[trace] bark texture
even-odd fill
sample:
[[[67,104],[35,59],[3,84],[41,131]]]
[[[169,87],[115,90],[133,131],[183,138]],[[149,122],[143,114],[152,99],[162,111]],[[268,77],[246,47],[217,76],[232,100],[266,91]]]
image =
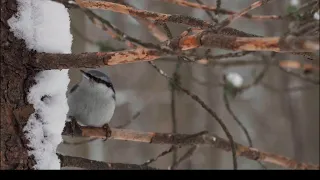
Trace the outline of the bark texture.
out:
[[[30,169],[34,166],[34,161],[32,157],[28,157],[27,148],[27,141],[23,135],[23,129],[30,115],[34,110],[32,106],[27,103],[26,95],[29,88],[32,85],[35,72],[31,68],[26,65],[34,53],[27,50],[26,46],[24,41],[15,38],[6,21],[15,14],[17,10],[16,0],[2,0],[1,3],[1,76],[1,124],[0,128],[1,136],[1,146],[0,151],[1,169]]]

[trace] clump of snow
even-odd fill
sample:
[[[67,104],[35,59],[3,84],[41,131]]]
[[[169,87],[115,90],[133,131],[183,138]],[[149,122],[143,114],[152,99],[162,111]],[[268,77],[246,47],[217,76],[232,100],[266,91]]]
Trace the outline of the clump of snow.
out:
[[[60,163],[56,155],[56,147],[62,142],[62,138],[61,134],[65,124],[66,115],[68,111],[68,106],[65,93],[66,93],[69,82],[68,74],[68,70],[46,70],[48,71],[43,71],[37,74],[35,78],[36,84],[29,89],[30,91],[28,95],[28,102],[34,105],[35,113],[30,116],[27,124],[24,128],[25,134],[29,141],[29,145],[32,149],[29,153],[34,156],[37,163],[35,169],[60,169]]]
[[[241,75],[237,73],[233,72],[231,72],[226,75],[226,80],[230,83],[235,87],[240,88],[243,84],[243,79]]]
[[[319,11],[317,12],[315,12],[313,17],[315,18],[313,19],[319,20]]]
[[[17,17],[13,17],[7,21],[9,25],[13,31],[16,37],[26,40],[27,47],[30,49],[35,49],[40,52],[48,52],[71,53],[72,37],[70,33],[70,23],[69,14],[66,8],[62,4],[48,0],[18,0],[18,10]]]
[[[291,0],[290,3],[292,6],[299,6],[300,4],[300,0]]]
[[[35,169],[60,169],[60,162],[56,154],[57,146],[62,142],[62,138],[61,134],[65,125],[66,115],[69,109],[67,102],[66,94],[69,82],[68,69],[62,70],[49,70],[38,73],[35,78],[36,84],[29,89],[28,102],[34,106],[35,112],[30,116],[26,126],[24,128],[25,135],[29,141],[28,145],[32,150],[29,151],[29,155],[33,155],[36,161]],[[58,53],[71,53],[72,37],[70,30],[70,20],[68,10],[62,4],[47,0],[17,0],[18,6],[18,10],[17,15],[8,20],[8,24],[16,37],[24,39],[29,49],[33,49],[39,52]]]

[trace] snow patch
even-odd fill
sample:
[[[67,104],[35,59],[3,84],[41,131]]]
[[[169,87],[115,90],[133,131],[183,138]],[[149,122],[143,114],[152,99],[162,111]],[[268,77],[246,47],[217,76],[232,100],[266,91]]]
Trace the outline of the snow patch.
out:
[[[234,86],[238,88],[239,88],[243,85],[243,81],[244,81],[241,75],[237,73],[233,72],[231,72],[226,75],[226,80],[232,84]]]
[[[33,155],[36,162],[35,169],[60,169],[60,162],[56,154],[57,146],[62,142],[62,138],[61,134],[65,125],[66,115],[69,109],[67,102],[66,94],[69,82],[68,69],[62,70],[50,70],[39,72],[35,78],[36,84],[29,89],[28,102],[34,106],[35,112],[30,116],[26,126],[23,129],[26,137],[29,141],[28,145],[31,149],[28,155]],[[33,49],[38,52],[57,53],[71,53],[72,40],[73,38],[70,32],[70,20],[68,10],[62,4],[47,0],[17,0],[18,6],[18,13],[7,21],[15,36],[25,40],[28,49]]]

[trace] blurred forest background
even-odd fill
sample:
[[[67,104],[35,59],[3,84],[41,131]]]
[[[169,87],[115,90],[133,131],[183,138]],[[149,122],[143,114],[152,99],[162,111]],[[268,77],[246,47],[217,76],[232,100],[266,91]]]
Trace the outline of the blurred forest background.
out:
[[[230,100],[231,109],[247,129],[252,139],[254,147],[260,150],[286,156],[305,163],[319,164],[319,84],[304,80],[310,76],[317,79],[319,75],[317,70],[305,75],[301,69],[291,69],[302,78],[283,71],[277,66],[271,65],[259,83],[251,87],[235,98]],[[184,93],[175,92],[175,100],[176,128],[173,127],[172,116],[172,95],[168,81],[146,62],[105,67],[102,70],[108,73],[112,80],[116,90],[117,106],[110,126],[113,127],[127,123],[138,113],[140,114],[124,128],[142,131],[163,132],[194,133],[205,130],[217,134],[221,137],[226,137],[221,128],[216,122],[203,108]],[[263,64],[233,64],[224,66],[217,64],[182,63],[179,72],[182,85],[199,96],[223,119],[233,136],[235,141],[248,146],[246,136],[227,110],[223,98],[223,87],[220,85],[223,79],[223,74],[230,72],[240,73],[244,80],[244,84],[250,84],[263,69]],[[136,142],[96,140],[92,142],[80,145],[74,145],[60,144],[59,151],[65,154],[102,161],[141,164],[170,147],[170,145],[156,145]],[[80,9],[70,9],[72,32],[74,37],[73,48],[73,53],[105,51],[111,51],[125,48],[125,44],[112,39],[106,32],[94,25]],[[227,152],[213,148],[199,146],[192,156],[179,164],[178,169],[232,169],[232,163],[231,152]],[[239,18],[229,26],[248,33],[264,36],[280,36],[288,30],[289,22],[285,20],[252,20],[245,18]],[[108,20],[114,25],[126,33],[143,41],[148,42],[158,43],[145,26],[141,26],[137,21],[130,16],[103,10],[92,10],[94,12]],[[211,21],[206,12],[200,9],[185,7],[157,0],[131,0],[126,2],[131,4],[140,9],[170,14],[182,14],[209,21]],[[290,0],[277,0],[249,12],[256,15],[283,15],[287,13],[290,5]],[[191,147],[183,147],[175,153],[170,153],[149,165],[162,169],[167,169],[173,162],[187,151]],[[222,7],[229,10],[238,11],[248,6],[256,0],[222,0]],[[163,59],[154,61],[158,66],[171,76],[176,67],[177,58]],[[238,156],[239,169],[262,169],[261,164]],[[183,25],[167,23],[174,37],[175,37],[188,28]],[[81,79],[80,71],[70,68],[70,87]],[[277,54],[276,60],[288,60],[303,61],[302,57],[288,54]],[[237,58],[232,58],[233,61],[256,60],[258,56],[251,54]],[[212,49],[211,53],[215,55],[229,52],[221,49]],[[202,0],[206,5],[215,5],[217,1],[211,0]],[[268,169],[278,169],[282,167],[264,163]],[[79,138],[68,138],[67,141],[79,141]],[[219,20],[225,19],[226,15],[218,15]],[[316,64],[319,68],[319,62],[311,62]],[[231,59],[222,59],[226,62]]]

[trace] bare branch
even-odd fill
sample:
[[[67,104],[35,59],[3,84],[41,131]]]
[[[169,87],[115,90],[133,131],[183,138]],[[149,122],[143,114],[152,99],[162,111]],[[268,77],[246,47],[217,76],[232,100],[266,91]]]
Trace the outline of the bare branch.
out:
[[[123,129],[117,129],[111,128],[111,135],[108,139],[139,142],[155,144],[159,144],[184,145],[203,145],[212,146],[223,150],[228,152],[232,149],[229,141],[222,138],[218,136],[211,134],[205,134],[201,136],[196,136],[190,137],[190,135],[186,134],[159,133],[155,132],[142,132]],[[275,154],[260,151],[254,148],[252,148],[236,143],[235,142],[236,152],[237,156],[241,156],[253,160],[266,162],[278,165],[282,167],[296,169],[319,169],[320,167],[319,165],[315,165],[303,163],[299,163],[289,158]],[[106,138],[106,133],[104,128],[92,127],[81,127],[77,126],[74,132],[74,136],[83,137],[89,137]],[[72,131],[71,123],[67,122],[62,134],[63,135],[70,135]]]
[[[249,147],[253,147],[253,145],[251,137],[249,134],[248,130],[246,128],[242,123],[237,117],[232,110],[227,96],[226,92],[223,93],[223,98],[225,105],[225,106],[227,110],[234,120],[240,127],[244,133],[248,141]]]
[[[168,36],[161,31],[153,22],[151,22],[148,20],[142,18],[138,18],[134,16],[130,16],[136,19],[140,24],[144,25],[148,28],[150,32],[155,38],[161,42],[167,40],[168,38]],[[122,4],[137,9],[137,8],[132,5],[128,3],[122,2]]]
[[[248,13],[249,11],[261,6],[269,2],[271,0],[259,0],[261,1],[257,1],[252,4],[248,7],[237,13],[231,15],[220,23],[216,25],[218,26],[216,27],[220,27],[216,30],[219,30],[230,24],[231,22]]]
[[[282,68],[295,69],[302,69],[304,71],[319,71],[320,69],[320,67],[310,63],[306,63],[300,62],[296,60],[282,60],[279,62],[279,66],[284,67]]]
[[[219,8],[215,7],[217,6],[212,6],[206,5],[190,2],[186,0],[160,0],[162,1],[171,3],[183,6],[195,8],[201,9],[214,12],[221,14],[235,14],[238,12],[235,12]],[[261,15],[262,16],[256,15],[245,14],[241,17],[246,17],[246,18],[259,20],[268,19],[281,19],[281,16],[273,15],[269,15],[265,16]]]
[[[209,107],[205,104],[203,100],[199,99],[201,98],[199,97],[188,90],[184,88],[179,84],[175,84],[177,88],[185,93],[202,106],[218,123],[221,127],[225,133],[231,144],[232,155],[233,159],[233,163],[234,169],[237,169],[236,150],[233,138],[227,127],[224,123],[222,119]],[[173,80],[167,74],[157,67],[154,63],[150,62],[151,65],[163,76],[167,79],[172,82]]]
[[[288,74],[298,78],[304,81],[309,82],[313,84],[315,84],[319,85],[320,83],[320,79],[318,79],[310,78],[302,74],[293,72],[293,71],[288,70],[280,66],[278,66],[279,69],[284,72]]]
[[[59,154],[58,155],[61,163],[61,167],[74,167],[87,169],[92,170],[139,170],[155,170],[157,169],[148,166],[142,165],[130,164],[116,163],[112,163],[97,161],[87,159],[79,157],[67,156]]]
[[[143,42],[140,40],[130,36],[126,34],[119,29],[113,25],[107,20],[96,14],[90,10],[88,9],[83,9],[83,11],[89,18],[93,24],[105,31],[113,38],[117,40],[122,41],[128,43],[125,45],[133,45],[130,43],[134,43],[137,44],[146,48],[150,48],[160,50],[162,50],[160,46],[156,45],[151,43]]]
[[[255,78],[250,84],[244,85],[239,89],[239,90],[243,92],[243,91],[248,89],[252,87],[253,86],[257,85],[263,78],[266,74],[269,69],[269,68],[272,63],[273,62],[269,62],[267,57],[262,54],[261,55],[263,59],[264,65],[263,69]],[[273,54],[271,58],[272,59],[275,54]]]
[[[205,12],[211,20],[212,21],[216,23],[218,23],[218,20],[214,17],[210,11],[206,10],[204,10]],[[197,2],[198,3],[202,5],[203,5],[205,4],[201,1],[203,0],[196,0]],[[217,5],[217,10],[216,8],[217,12],[219,11],[219,7]]]
[[[159,158],[164,156],[172,152],[178,148],[178,146],[174,146],[174,145],[172,146],[168,149],[162,152],[154,158],[148,160],[144,163],[141,165],[148,165],[153,162],[154,162],[159,159]]]
[[[167,168],[170,169],[168,170],[174,169],[182,162],[188,159],[194,154],[197,149],[198,146],[194,145],[192,147],[188,149],[186,153],[180,157],[177,161]]]
[[[170,83],[171,87],[171,110],[172,128],[172,133],[176,133],[177,131],[177,127],[176,110],[176,90],[175,88],[176,84],[180,83],[179,75],[179,71],[181,63],[181,60],[178,60],[178,62],[176,64],[175,70],[173,74],[173,78],[174,82]],[[177,148],[174,148],[173,151],[172,164],[176,161],[177,157]],[[179,57],[178,57],[179,59],[181,58]]]
[[[97,43],[93,41],[81,33],[76,27],[71,24],[70,23],[70,28],[72,32],[79,36],[80,38],[89,43],[93,45],[97,45]]]
[[[283,38],[277,37],[241,37],[221,35],[209,30],[195,34],[186,36],[179,39],[175,39],[168,44],[173,49],[189,50],[203,46],[204,47],[218,48],[231,50],[254,51],[262,51],[285,52],[313,52],[319,49],[319,41],[318,37],[300,37],[288,36]]]
[[[160,58],[163,54],[156,50],[140,48],[136,48],[136,49],[120,51],[112,52],[95,52],[75,54],[65,54],[43,53],[37,53],[33,59],[33,61],[29,62],[31,66],[43,70],[58,69],[81,68],[96,68],[104,66],[110,66],[120,64],[154,60]]]
[[[207,22],[193,17],[178,15],[172,15],[161,13],[159,13],[143,10],[134,9],[134,8],[119,4],[110,2],[98,1],[76,0],[76,1],[80,6],[84,8],[95,9],[100,9],[107,10],[124,14],[134,16],[141,18],[144,18],[157,21],[160,22],[167,22],[180,23],[188,25],[195,27],[205,28],[212,27],[213,25]]]
[[[253,147],[253,143],[250,135],[249,134],[248,130],[247,129],[235,114],[231,108],[229,100],[227,96],[226,92],[223,92],[223,98],[225,105],[226,108],[229,113],[236,122],[240,127],[244,133],[248,141],[249,147],[251,148]],[[258,162],[261,166],[262,168],[266,169],[266,168],[262,163],[258,161]]]
[[[181,148],[181,145],[172,145],[170,148],[162,152],[157,156],[154,158],[148,160],[142,165],[147,165],[151,163],[156,161],[157,159],[170,153],[175,151],[179,148]],[[201,135],[209,133],[206,131],[202,131],[200,132],[186,136],[182,141],[184,141],[188,139],[189,138],[193,138],[197,136],[201,136]],[[173,162],[173,163],[174,164],[176,161]]]

